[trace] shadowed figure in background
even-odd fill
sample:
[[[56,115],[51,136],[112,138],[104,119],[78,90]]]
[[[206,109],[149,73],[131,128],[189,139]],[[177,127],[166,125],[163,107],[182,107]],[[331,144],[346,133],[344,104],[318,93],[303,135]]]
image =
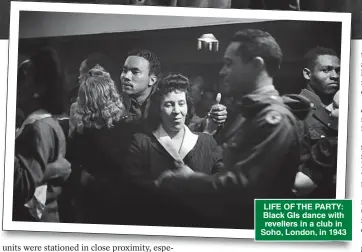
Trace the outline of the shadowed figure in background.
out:
[[[88,74],[89,70],[97,66],[101,67],[104,71],[109,73],[112,79],[112,74],[115,75],[115,71],[112,63],[106,55],[99,53],[92,53],[87,56],[87,58],[82,61],[79,68],[79,74],[77,78],[77,82],[73,88],[68,92],[68,104],[67,111],[69,115],[71,105],[76,102],[80,85],[84,79]],[[69,118],[63,118],[60,123],[67,137],[69,133]],[[120,90],[119,85],[116,85],[118,90]]]
[[[294,110],[304,112],[297,115],[303,118],[309,113],[310,103],[298,96],[280,97],[273,84],[273,77],[279,69],[282,59],[282,52],[278,44],[270,34],[260,30],[246,29],[237,32],[224,53],[224,64],[221,70],[220,75],[237,102],[238,113],[228,120],[224,128],[222,145],[223,151],[224,171],[211,175],[196,172],[185,164],[179,164],[179,169],[164,172],[155,182],[162,189],[182,193],[189,193],[194,198],[198,198],[198,204],[195,208],[212,218],[216,228],[253,228],[254,204],[254,198],[290,198],[292,194],[292,189],[300,158],[300,149],[298,121]]]
[[[30,62],[29,57],[21,54],[19,54],[18,56],[18,84],[19,82],[18,86],[23,85],[26,80],[31,81],[28,79],[30,78],[26,78],[27,73],[30,73],[30,69],[32,65]],[[16,108],[16,127],[17,129],[20,128],[23,122],[26,118],[24,113],[20,107],[18,105]],[[20,82],[19,80],[20,78],[21,80]]]
[[[96,53],[89,54],[81,63],[79,69],[78,82],[75,86],[69,93],[69,101],[70,105],[74,103],[76,101],[80,84],[81,83],[83,78],[87,75],[89,70],[93,68],[97,65],[101,66],[104,70],[105,71],[109,73],[112,79],[116,79],[116,71],[112,63],[109,58],[105,55],[101,53],[95,52]],[[117,89],[121,88],[117,84]]]
[[[303,147],[301,154],[301,166],[296,178],[294,190],[297,196],[311,198],[335,198],[336,194],[336,187],[335,180],[337,165],[337,147],[338,125],[330,109],[330,105],[335,103],[335,96],[340,87],[340,59],[334,50],[322,47],[316,47],[306,53],[303,72],[303,76],[306,82],[306,88],[302,90],[301,94],[310,100],[313,106],[313,110],[302,124],[301,134]]]
[[[195,76],[191,78],[190,79],[191,86],[190,89],[190,94],[192,98],[195,110],[195,114],[200,117],[202,117],[206,116],[209,107],[206,108],[206,109],[202,106],[202,102],[204,91],[204,84],[205,86],[204,79],[200,76]]]
[[[64,158],[66,151],[66,143],[64,133],[55,116],[64,113],[63,100],[64,74],[56,51],[51,48],[43,48],[28,60],[21,65],[18,72],[18,80],[17,107],[22,110],[26,118],[20,127],[16,130],[15,151],[14,184],[14,196],[13,219],[20,221],[33,221],[56,222],[60,222],[59,211],[59,198],[61,194],[62,188],[70,173],[70,163]]]
[[[202,76],[198,75],[190,78],[190,83],[191,85],[190,90],[190,94],[192,98],[195,110],[195,115],[197,115],[201,119],[206,117],[210,111],[210,107],[211,109],[214,104],[216,104],[215,100],[217,95],[215,91],[213,90],[208,90],[207,85],[204,78]]]
[[[100,66],[96,66],[88,71],[82,78],[78,94],[77,101],[72,105],[70,113],[70,138],[69,149],[72,161],[73,173],[72,179],[74,188],[73,192],[76,215],[75,222],[106,224],[115,224],[118,218],[125,217],[120,210],[121,196],[122,193],[119,186],[122,182],[118,180],[127,143],[131,136],[129,129],[129,124],[124,123],[126,110],[116,86],[108,73]]]

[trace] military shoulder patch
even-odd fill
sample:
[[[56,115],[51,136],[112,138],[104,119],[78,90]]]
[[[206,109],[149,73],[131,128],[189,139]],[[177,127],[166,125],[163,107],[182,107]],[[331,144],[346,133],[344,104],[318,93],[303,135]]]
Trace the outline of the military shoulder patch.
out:
[[[280,122],[282,119],[282,114],[280,112],[273,110],[274,111],[270,111],[265,117],[265,120],[270,124],[274,125],[280,123]]]

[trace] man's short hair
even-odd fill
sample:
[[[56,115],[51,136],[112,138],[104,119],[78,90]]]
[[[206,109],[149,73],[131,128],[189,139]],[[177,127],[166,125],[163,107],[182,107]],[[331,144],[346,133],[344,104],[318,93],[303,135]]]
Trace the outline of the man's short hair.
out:
[[[267,32],[255,29],[244,29],[237,32],[234,36],[231,42],[239,42],[240,44],[238,51],[243,62],[247,62],[251,61],[256,57],[260,57],[264,60],[268,74],[273,77],[279,69],[281,64],[283,55],[281,49],[279,45],[273,37]]]
[[[159,59],[157,55],[154,53],[148,50],[140,49],[134,49],[128,53],[128,56],[137,56],[141,57],[145,59],[149,62],[149,69],[150,67],[149,73],[150,75],[153,74],[157,77],[160,77],[161,71],[161,64]]]
[[[303,62],[304,66],[302,67],[308,67],[306,68],[313,69],[315,66],[315,62],[318,57],[322,55],[329,55],[339,57],[335,51],[333,49],[319,46],[309,50],[304,56],[303,58]]]

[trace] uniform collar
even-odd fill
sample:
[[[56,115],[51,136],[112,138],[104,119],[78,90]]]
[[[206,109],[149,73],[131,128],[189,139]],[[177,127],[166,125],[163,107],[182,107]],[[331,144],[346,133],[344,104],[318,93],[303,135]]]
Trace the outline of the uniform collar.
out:
[[[319,97],[319,96],[307,89],[303,89],[301,92],[301,95],[309,99],[312,104],[312,116],[323,124],[327,127],[333,129],[331,122],[331,118],[329,114],[329,113]]]
[[[273,85],[268,85],[257,89],[250,93],[239,97],[235,97],[235,100],[237,104],[242,104],[243,102],[243,100],[248,99],[251,97],[257,97],[262,96],[275,95],[279,96],[279,94],[278,92]]]
[[[135,104],[139,107],[141,107],[149,101],[151,97],[155,92],[156,91],[156,87],[154,86],[153,85],[150,93],[145,100],[141,103],[139,102],[135,99],[130,97],[130,99],[131,103]]]
[[[274,103],[283,104],[282,100],[279,95],[278,91],[275,89],[273,85],[269,85],[258,89],[247,95],[244,95],[239,103],[240,108],[242,112],[245,117],[252,117],[260,111],[271,104],[276,104]]]
[[[257,89],[250,93],[242,96],[236,97],[234,98],[234,102],[236,105],[237,106],[242,106],[242,105],[245,101],[246,100],[251,99],[249,98],[255,99],[256,97],[272,95],[277,95],[278,97],[279,93],[278,92],[273,85],[269,85]]]
[[[268,86],[264,86],[255,90],[248,95],[257,95],[264,94],[274,92],[278,93],[277,92],[274,86],[272,85],[266,85]]]
[[[310,90],[308,89],[304,89],[301,91],[301,95],[304,96],[310,100],[314,106],[318,104],[320,106],[324,107],[324,106],[319,96]]]
[[[127,94],[123,93],[123,100],[128,114],[128,116],[132,106],[134,106],[135,103],[138,108],[142,108],[143,106],[143,111],[142,113],[146,111],[149,104],[150,99],[155,92],[156,92],[157,88],[157,86],[155,85],[153,85],[151,92],[148,97],[147,97],[143,103],[140,103],[136,101],[136,100],[132,98]]]

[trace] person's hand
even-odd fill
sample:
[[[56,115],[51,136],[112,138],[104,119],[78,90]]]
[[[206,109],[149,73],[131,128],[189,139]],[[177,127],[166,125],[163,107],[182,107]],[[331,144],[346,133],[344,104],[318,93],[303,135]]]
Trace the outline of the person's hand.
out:
[[[177,169],[173,171],[174,175],[180,177],[186,177],[194,173],[194,171],[188,166],[184,163],[183,162],[175,161],[174,163],[176,168]]]
[[[160,187],[160,186],[164,180],[173,178],[177,177],[180,178],[186,178],[192,174],[194,174],[194,171],[188,166],[182,162],[176,161],[174,162],[176,169],[174,170],[167,170],[162,173],[155,181],[155,185],[158,187]]]
[[[221,99],[221,95],[222,94],[218,93],[216,98],[216,102],[211,108],[210,112],[209,112],[207,117],[205,120],[204,133],[207,133],[212,135],[216,133],[219,126],[223,124],[226,120],[227,116],[227,111],[225,106],[220,104],[219,104]]]
[[[53,185],[62,185],[69,177],[71,173],[71,165],[65,158],[61,157],[59,157],[56,161],[47,165],[43,180],[44,184],[49,182]]]
[[[162,183],[165,179],[171,178],[175,175],[174,174],[171,170],[167,170],[163,172],[154,182],[154,183],[156,187],[160,187]]]
[[[308,176],[301,172],[297,172],[293,188],[293,193],[297,196],[305,196],[311,193],[317,188],[317,184],[310,178]]]
[[[211,108],[210,112],[208,113],[208,117],[209,117],[215,122],[220,125],[221,124],[225,123],[225,122],[227,118],[227,109],[225,105],[220,104],[221,99],[221,95],[219,92],[216,97],[216,102]]]

